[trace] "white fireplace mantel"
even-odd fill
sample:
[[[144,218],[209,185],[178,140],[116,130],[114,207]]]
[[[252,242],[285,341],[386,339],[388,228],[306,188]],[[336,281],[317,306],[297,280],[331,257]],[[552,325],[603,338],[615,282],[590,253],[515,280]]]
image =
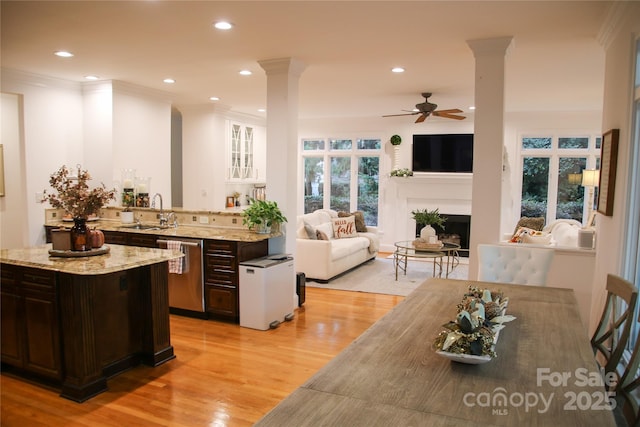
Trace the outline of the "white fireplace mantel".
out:
[[[410,211],[417,209],[427,209],[432,210],[437,208],[441,214],[458,215],[471,215],[472,183],[473,177],[472,173],[420,173],[410,177],[392,177],[390,180],[395,193],[395,218],[404,218],[409,216],[409,220],[399,224],[399,235],[410,237],[414,235],[415,223],[411,218]]]

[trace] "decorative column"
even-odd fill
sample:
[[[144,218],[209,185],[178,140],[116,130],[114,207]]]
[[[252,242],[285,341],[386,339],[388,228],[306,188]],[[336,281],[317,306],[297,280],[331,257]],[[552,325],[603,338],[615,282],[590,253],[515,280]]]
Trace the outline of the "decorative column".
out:
[[[302,62],[293,58],[277,59],[258,61],[261,67],[265,70],[267,77],[267,150],[266,191],[268,200],[276,201],[289,221],[281,226],[286,227],[285,238],[269,239],[269,253],[293,253],[295,248],[296,226],[295,216],[297,212],[296,199],[297,189],[298,117],[298,89],[299,77],[306,67]]]
[[[504,96],[505,58],[513,38],[507,37],[466,41],[475,56],[475,87],[474,158],[472,192],[472,211],[470,241],[469,279],[476,279],[478,271],[478,260],[476,248],[479,243],[497,243],[500,238],[502,190],[504,120]]]

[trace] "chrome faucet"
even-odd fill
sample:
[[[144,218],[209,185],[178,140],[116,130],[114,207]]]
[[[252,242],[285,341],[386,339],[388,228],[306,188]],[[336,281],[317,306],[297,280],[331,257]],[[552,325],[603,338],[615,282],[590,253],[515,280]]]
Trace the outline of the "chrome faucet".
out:
[[[164,215],[163,205],[163,201],[162,197],[160,193],[157,193],[153,195],[151,205],[151,206],[154,210],[156,207],[155,203],[156,197],[159,197],[160,201],[160,214],[159,219],[161,228],[162,227],[166,227],[167,225],[167,219]]]

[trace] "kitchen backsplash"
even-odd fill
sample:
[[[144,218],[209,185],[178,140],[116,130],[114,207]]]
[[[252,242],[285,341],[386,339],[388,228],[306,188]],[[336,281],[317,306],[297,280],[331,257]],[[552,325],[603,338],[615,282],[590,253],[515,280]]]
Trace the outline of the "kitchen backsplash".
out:
[[[245,228],[242,224],[242,209],[240,208],[216,212],[208,211],[203,211],[185,210],[177,208],[169,210],[165,209],[165,215],[173,211],[180,225],[211,227]],[[159,221],[159,210],[148,208],[130,208],[134,213],[134,218],[143,223],[154,223]],[[119,220],[122,207],[107,207],[100,210],[100,218],[107,220]],[[62,219],[64,215],[64,210],[50,208],[45,210],[45,222],[58,221]]]

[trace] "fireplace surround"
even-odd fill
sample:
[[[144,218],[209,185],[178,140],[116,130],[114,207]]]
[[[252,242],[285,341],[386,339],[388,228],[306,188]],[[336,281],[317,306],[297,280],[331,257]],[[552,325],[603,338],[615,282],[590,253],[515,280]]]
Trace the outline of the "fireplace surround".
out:
[[[473,175],[469,173],[415,173],[413,177],[401,178],[390,178],[390,187],[391,197],[395,202],[392,207],[391,218],[407,218],[387,225],[393,230],[396,240],[413,238],[419,231],[412,217],[411,212],[417,209],[437,210],[449,219],[445,223],[444,234],[459,234],[462,248],[461,255],[468,255],[470,226]],[[436,229],[438,235],[442,234],[442,230]]]
[[[458,255],[465,257],[469,256],[470,223],[471,219],[471,215],[447,214],[441,214],[440,215],[445,218],[444,228],[437,225],[433,225],[439,240],[445,242],[458,244],[462,247]],[[416,237],[419,237],[421,227],[416,223]]]

